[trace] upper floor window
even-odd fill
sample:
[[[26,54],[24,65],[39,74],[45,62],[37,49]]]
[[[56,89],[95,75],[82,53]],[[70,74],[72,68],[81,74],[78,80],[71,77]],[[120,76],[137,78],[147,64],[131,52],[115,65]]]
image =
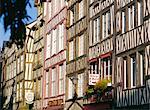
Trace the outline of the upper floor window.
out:
[[[140,51],[139,54],[139,61],[140,65],[138,66],[140,66],[139,70],[140,76],[140,85],[143,86],[144,84],[144,80],[145,70],[145,66],[144,68],[145,64],[145,55],[144,51]]]
[[[52,69],[52,73],[51,86],[51,96],[55,96],[57,93],[56,80],[57,75],[56,74],[56,68],[54,68]]]
[[[123,77],[124,89],[131,88],[133,88],[137,86],[143,86],[144,84],[145,66],[144,68],[145,60],[145,55],[144,51],[140,51],[138,52],[137,52],[123,58]],[[137,67],[138,64],[138,69]]]
[[[45,97],[47,97],[49,96],[49,88],[50,90],[49,85],[49,71],[46,71],[45,73],[45,77],[46,81],[45,79],[46,84],[45,82],[46,85],[45,86],[46,89],[45,92],[46,90]]]
[[[73,90],[74,92],[73,87],[74,89],[73,84],[71,80],[72,79],[68,79],[68,99],[72,99],[73,97]]]
[[[110,10],[108,11],[102,15],[102,27],[103,25],[102,30],[102,38],[104,38],[108,37],[111,33],[111,17]]]
[[[131,67],[131,87],[135,87],[136,85],[137,76],[136,67],[136,62],[137,64],[136,59],[136,55],[135,54],[131,55],[130,61],[131,59],[131,65],[130,63]]]
[[[102,59],[101,60],[101,78],[108,79],[108,80],[111,79],[112,71],[112,61],[111,57],[107,57]]]
[[[84,1],[82,0],[79,2],[79,19],[81,19],[84,15]]]
[[[58,4],[58,2],[57,4],[58,0],[52,0],[53,4],[53,16],[57,11],[58,6],[57,8]]]
[[[82,74],[78,74],[78,97],[82,97],[83,95],[84,82],[84,73],[80,73]]]
[[[47,2],[44,2],[44,16],[46,16],[47,12]]]
[[[126,31],[126,14],[125,10],[121,12],[122,24],[122,33],[125,33]]]
[[[52,55],[56,54],[56,46],[57,34],[57,29],[55,29],[53,30],[52,39]]]
[[[79,51],[78,56],[82,56],[84,53],[84,34],[80,36],[79,37],[79,44],[78,48],[79,46],[78,51]]]
[[[74,10],[72,8],[69,12],[70,19],[69,17],[70,21],[70,26],[73,25],[74,21]]]
[[[52,16],[52,4],[49,0],[48,5],[48,15],[49,21]]]
[[[64,88],[65,84],[63,83],[65,83],[64,78],[64,73],[65,73],[64,69],[64,65],[63,64],[59,66],[59,94],[63,94],[64,92]]]
[[[51,51],[51,36],[52,38],[51,34],[51,33],[47,35],[46,38],[46,59],[50,57]]]
[[[62,25],[59,25],[59,51],[64,49],[64,24],[60,24]]]
[[[91,74],[98,74],[99,73],[98,70],[98,63],[97,62],[93,62],[91,63],[90,64],[90,71],[89,69],[90,73]]]
[[[20,67],[21,71],[21,73],[24,69],[24,55],[21,55],[21,69]]]
[[[124,81],[124,87],[125,89],[128,88],[128,82],[129,84],[128,77],[129,79],[128,71],[128,67],[127,63],[128,65],[127,61],[127,57],[124,57],[123,60],[123,67],[124,77],[123,75]]]
[[[93,25],[93,40],[92,38],[93,43],[97,43],[99,41],[100,35],[100,17],[99,17],[95,19],[94,18]]]
[[[136,13],[135,15],[136,11],[135,13],[135,7],[136,6],[133,5],[129,6],[128,11],[128,20],[129,30],[133,29],[135,25],[135,19]]]
[[[73,60],[74,54],[74,45],[72,44],[74,44],[73,40],[69,42],[69,61],[72,60]]]
[[[140,0],[138,0],[137,5],[138,8],[137,9],[138,15],[137,13],[138,18],[137,22],[138,20],[138,26],[142,24],[143,20],[143,10],[142,1]]]

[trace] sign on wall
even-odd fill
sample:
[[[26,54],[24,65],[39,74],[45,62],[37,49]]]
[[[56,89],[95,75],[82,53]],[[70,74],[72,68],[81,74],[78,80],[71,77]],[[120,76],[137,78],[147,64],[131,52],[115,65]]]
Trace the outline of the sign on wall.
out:
[[[95,85],[97,81],[98,83],[100,76],[99,74],[89,74],[89,85]]]

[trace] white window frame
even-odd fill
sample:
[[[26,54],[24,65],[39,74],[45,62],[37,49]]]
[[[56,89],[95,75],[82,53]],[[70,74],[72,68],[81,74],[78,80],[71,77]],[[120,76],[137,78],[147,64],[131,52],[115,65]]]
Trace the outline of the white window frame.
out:
[[[140,65],[139,63],[140,69],[139,68],[140,76],[140,85],[143,86],[144,84],[144,79],[145,71],[144,67],[145,59],[145,55],[144,51],[140,51],[142,52],[139,52],[139,59]]]
[[[137,72],[136,72],[136,63],[138,62],[136,61],[136,56],[132,56],[130,59],[131,60],[131,88],[135,88],[136,87],[136,83],[138,82],[136,81],[137,80],[136,78],[137,78]],[[134,65],[133,63],[135,63],[135,67],[133,67]],[[135,61],[133,60],[135,58]],[[136,75],[135,78],[134,75]],[[133,73],[134,71],[135,73]],[[135,70],[134,69],[135,69]],[[134,82],[135,81],[135,82]],[[134,84],[135,83],[135,84]]]
[[[56,91],[57,93],[56,89],[57,91],[56,79],[57,79],[56,76],[57,76],[56,73],[56,68],[52,68],[52,73],[51,86],[51,96],[56,96],[57,95]]]
[[[128,11],[128,20],[129,30],[133,29],[134,27],[135,19],[134,21],[135,15],[135,7],[136,6],[133,5],[129,6]]]
[[[93,24],[94,25],[93,28],[94,26],[93,31],[93,42],[94,44],[98,42],[99,42],[100,38],[99,40],[100,36],[100,17],[96,17],[98,18],[94,19]]]
[[[63,65],[59,65],[59,94],[64,94],[64,71],[65,73],[64,69],[64,65],[62,64]]]
[[[57,39],[57,30],[55,29],[53,30],[52,39],[52,55],[56,54],[56,49],[57,43],[56,45]]]
[[[138,21],[138,26],[140,26],[142,24],[143,20],[143,9],[142,2],[143,1],[139,0],[137,2],[137,17],[138,15],[137,19],[138,17],[137,23]]]
[[[112,66],[112,58],[111,57],[107,57],[102,59],[101,60],[101,73],[102,71],[101,76],[102,78],[100,79],[106,79],[110,80],[112,75],[112,70],[111,72]],[[108,73],[107,74],[107,72],[108,72]]]
[[[73,97],[73,93],[74,89],[73,85],[74,86],[71,80],[71,79],[68,78],[68,99],[72,99]]]
[[[79,46],[78,51],[78,56],[80,56],[84,55],[84,37],[85,37],[83,33],[81,36],[79,36],[78,40],[79,38],[79,45],[78,48]]]
[[[79,19],[81,19],[84,15],[84,0],[81,0],[79,3]]]
[[[69,61],[70,61],[74,59],[74,41],[73,40],[69,42]]]
[[[84,85],[84,73],[80,73],[82,74],[78,74],[78,92],[77,90],[78,94],[78,97],[83,97],[83,93]]]
[[[59,51],[63,50],[64,48],[64,24],[60,24],[62,25],[59,25]]]
[[[125,33],[126,31],[126,14],[125,10],[121,12],[122,20],[122,33]]]
[[[123,61],[123,67],[124,79],[124,89],[127,89],[128,85],[127,87],[128,84],[127,79],[128,81],[128,76],[127,78],[128,73],[127,60],[127,58],[124,58]]]
[[[45,93],[45,97],[49,97],[49,71],[46,71],[45,74],[45,80],[46,84],[45,89],[46,87]]]
[[[69,10],[70,18],[70,27],[74,22],[74,14],[73,9],[71,10]]]
[[[111,15],[110,10],[106,12],[102,15],[102,38],[107,38],[111,33]]]

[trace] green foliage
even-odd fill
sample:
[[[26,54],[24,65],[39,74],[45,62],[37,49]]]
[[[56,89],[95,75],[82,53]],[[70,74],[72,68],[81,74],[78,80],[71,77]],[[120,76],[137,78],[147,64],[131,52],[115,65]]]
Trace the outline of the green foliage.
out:
[[[2,17],[4,22],[4,26],[5,32],[9,29],[10,29],[11,36],[10,37],[10,42],[11,40],[10,44],[15,43],[19,46],[21,46],[22,48],[25,39],[26,37],[26,20],[27,22],[30,18],[27,14],[26,6],[29,5],[31,8],[30,2],[29,4],[29,0],[0,0],[0,17]]]
[[[99,80],[94,87],[96,89],[94,90],[99,90],[104,91],[107,87],[107,85],[110,81],[111,83],[111,80],[103,79],[104,80]]]
[[[104,80],[100,80],[96,83],[97,84],[91,87],[90,85],[86,91],[86,93],[84,97],[84,99],[87,99],[92,97],[92,95],[94,95],[96,99],[96,102],[98,102],[102,99],[101,98],[106,91],[107,87],[107,84],[111,82],[111,80],[110,80],[102,79]]]

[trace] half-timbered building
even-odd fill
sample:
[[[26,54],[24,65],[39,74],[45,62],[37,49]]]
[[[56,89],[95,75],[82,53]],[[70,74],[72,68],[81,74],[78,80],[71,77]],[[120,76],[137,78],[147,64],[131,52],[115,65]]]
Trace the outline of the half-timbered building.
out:
[[[49,110],[64,109],[65,99],[65,85],[66,65],[66,27],[65,29],[66,23],[66,13],[67,15],[66,1],[64,0],[47,0],[45,3],[44,9],[45,19],[45,32],[46,34],[44,38],[45,39],[44,44],[44,64],[43,83],[43,109]]]
[[[116,27],[115,52],[116,55],[115,60],[116,69],[115,74],[115,85],[118,85],[115,87],[116,93],[116,106],[117,108],[140,109],[140,110],[147,109],[149,108],[150,100],[150,81],[149,77],[150,73],[150,1],[148,0],[116,0]]]
[[[106,80],[110,80],[110,82],[112,81],[113,67],[112,68],[113,62],[113,48],[114,30],[114,0],[89,0],[88,5],[88,15],[89,13],[88,22],[88,33],[89,37],[88,54],[88,83],[89,87],[91,87],[95,85],[98,81]],[[89,109],[97,110],[101,108],[105,109],[105,107],[110,107],[109,102],[107,106],[107,102],[103,101],[106,99],[102,99],[103,103],[104,104],[100,103],[96,105],[93,105],[94,102],[90,101],[85,101],[84,105],[86,109],[91,110]]]
[[[35,0],[35,6],[37,10],[37,17],[36,22],[32,27],[31,29],[34,29],[34,33],[33,38],[34,39],[33,50],[34,56],[33,65],[32,72],[33,70],[33,75],[32,79],[34,84],[33,83],[34,99],[33,110],[41,110],[42,108],[42,93],[43,85],[42,87],[43,81],[43,73],[44,57],[44,20],[45,14],[44,9],[45,3],[38,0],[37,1]]]
[[[4,42],[5,44],[3,48],[3,71],[2,78],[3,76],[2,81],[3,81],[2,86],[4,87],[2,91],[3,93],[3,97],[5,97],[5,103],[3,100],[2,104],[3,102],[3,108],[2,106],[3,110],[5,107],[7,110],[10,100],[10,98],[13,92],[13,88],[16,93],[16,81],[14,87],[12,87],[12,85],[16,79],[17,73],[17,58],[16,60],[17,53],[17,48],[15,44],[14,44],[9,48],[8,46],[9,42],[7,41]],[[15,96],[13,103],[14,101],[14,106],[12,107],[16,108],[16,105],[17,99]]]
[[[77,110],[81,110],[83,106],[83,96],[87,81],[87,45],[88,40],[87,31],[87,0],[67,0],[68,4],[67,17],[67,56],[67,63],[66,67],[67,71],[66,78],[66,103],[65,108],[68,109],[72,110],[76,109]],[[77,102],[75,103],[73,103],[74,98],[77,93]],[[77,84],[74,84],[72,81],[77,79]]]
[[[31,30],[28,28],[34,24],[34,22],[27,26],[27,36],[23,48],[17,48],[16,44],[12,43],[14,44],[11,45],[10,41],[7,41],[5,47],[3,47],[3,87],[4,87],[3,94],[6,99],[3,106],[3,109],[13,109],[24,110],[29,109],[29,104],[33,104],[32,102],[34,98],[34,95],[32,89],[33,85],[32,76],[32,71],[33,53],[33,39]]]

